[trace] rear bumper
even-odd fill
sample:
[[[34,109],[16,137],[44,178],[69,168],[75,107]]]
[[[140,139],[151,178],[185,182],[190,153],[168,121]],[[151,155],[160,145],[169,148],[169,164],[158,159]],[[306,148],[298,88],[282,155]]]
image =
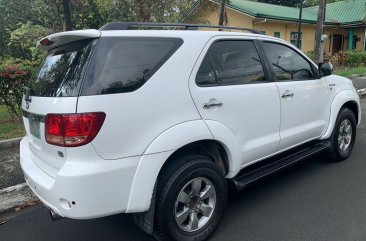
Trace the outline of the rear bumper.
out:
[[[25,137],[20,144],[20,161],[26,181],[32,190],[47,207],[51,209],[60,216],[77,219],[84,219],[95,218],[120,213],[126,212],[128,206],[130,194],[136,170],[140,160],[141,156],[112,160],[105,160],[96,155],[95,159],[91,160],[75,161],[77,160],[67,161],[57,173],[56,177],[52,177],[46,173],[32,161],[28,137]]]

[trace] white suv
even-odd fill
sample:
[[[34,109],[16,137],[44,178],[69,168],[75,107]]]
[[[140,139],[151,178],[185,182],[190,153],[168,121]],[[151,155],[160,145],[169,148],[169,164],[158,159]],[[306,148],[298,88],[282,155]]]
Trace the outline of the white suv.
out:
[[[25,92],[22,107],[27,135],[20,143],[20,161],[28,185],[50,210],[53,217],[65,217],[77,219],[90,219],[120,213],[135,213],[134,220],[145,231],[165,240],[204,240],[214,231],[225,209],[228,183],[240,190],[253,181],[323,150],[333,160],[340,161],[350,156],[355,141],[356,127],[361,119],[359,97],[350,80],[332,74],[331,65],[327,63],[317,66],[299,50],[285,41],[247,29],[250,33],[219,31],[190,31],[206,26],[182,24],[110,23],[98,30],[83,30],[58,33],[47,36],[39,42],[39,46],[49,51],[47,57]],[[177,29],[164,30],[168,25]],[[131,25],[140,28],[131,31]],[[140,29],[153,26],[153,30]]]

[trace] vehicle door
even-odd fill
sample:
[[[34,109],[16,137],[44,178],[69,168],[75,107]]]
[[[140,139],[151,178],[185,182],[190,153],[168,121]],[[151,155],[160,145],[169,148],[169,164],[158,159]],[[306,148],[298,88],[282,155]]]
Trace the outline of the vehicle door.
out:
[[[279,150],[283,150],[295,145],[314,139],[319,138],[325,132],[328,125],[330,113],[330,107],[328,99],[328,86],[324,78],[319,77],[317,73],[317,68],[306,58],[298,50],[283,43],[267,41],[261,41],[263,48],[273,72],[274,78],[278,87],[281,101],[281,122],[280,135],[281,139],[280,143]]]
[[[232,38],[218,38],[209,41],[198,60],[190,78],[190,89],[197,108],[200,114],[207,124],[213,134],[214,138],[219,139],[223,133],[215,126],[224,125],[232,134],[233,138],[231,138],[240,153],[241,166],[274,153],[277,149],[279,144],[280,108],[280,101],[276,84],[271,81],[271,77],[267,74],[266,67],[263,63],[263,57],[258,52],[258,47],[254,39]]]

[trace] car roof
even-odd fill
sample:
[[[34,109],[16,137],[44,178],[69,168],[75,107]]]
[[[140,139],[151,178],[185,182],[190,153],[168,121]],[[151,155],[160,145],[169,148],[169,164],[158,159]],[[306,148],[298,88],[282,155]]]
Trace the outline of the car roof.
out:
[[[238,36],[254,38],[265,39],[271,39],[284,42],[283,40],[278,38],[266,35],[251,33],[235,31],[217,31],[195,30],[104,30],[106,31],[101,30],[101,36],[135,36],[158,37],[156,36],[163,37],[175,37],[186,38],[196,36],[203,37],[209,39],[216,36],[228,36],[226,37],[234,36]]]
[[[249,33],[241,31],[222,31],[190,30],[103,30],[87,29],[85,30],[79,30],[55,33],[47,36],[42,39],[37,43],[37,47],[45,50],[49,50],[61,45],[78,40],[90,38],[94,38],[112,36],[116,37],[119,36],[152,37],[169,37],[182,38],[183,40],[194,39],[208,40],[212,38],[217,36],[230,37],[244,37],[262,39],[273,40],[287,44],[287,42],[281,39],[263,34]],[[44,41],[48,44],[44,45],[42,41]]]

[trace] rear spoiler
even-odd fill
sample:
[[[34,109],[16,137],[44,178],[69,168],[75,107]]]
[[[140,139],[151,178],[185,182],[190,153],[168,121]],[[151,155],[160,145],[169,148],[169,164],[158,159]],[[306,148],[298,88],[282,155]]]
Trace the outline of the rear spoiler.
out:
[[[93,29],[90,29],[86,30],[81,30],[73,31],[61,32],[49,35],[43,38],[37,42],[37,48],[41,50],[45,50],[48,51],[56,47],[72,42],[85,39],[92,38],[99,38],[101,34],[102,33],[98,30]]]

